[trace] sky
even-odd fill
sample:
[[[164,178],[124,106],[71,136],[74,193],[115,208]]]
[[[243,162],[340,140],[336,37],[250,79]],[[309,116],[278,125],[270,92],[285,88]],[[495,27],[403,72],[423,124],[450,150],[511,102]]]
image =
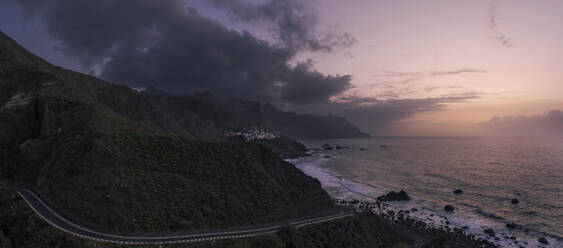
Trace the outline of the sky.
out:
[[[465,136],[499,133],[499,129],[516,133],[533,128],[563,134],[563,98],[563,14],[563,1],[493,0],[454,1],[448,0],[359,0],[351,1],[329,0],[119,0],[0,0],[0,29],[31,51],[57,65],[97,76],[109,81],[139,88],[153,86],[178,94],[210,91],[222,99],[234,97],[271,103],[282,109],[301,113],[332,114],[343,116],[372,135],[393,136]]]

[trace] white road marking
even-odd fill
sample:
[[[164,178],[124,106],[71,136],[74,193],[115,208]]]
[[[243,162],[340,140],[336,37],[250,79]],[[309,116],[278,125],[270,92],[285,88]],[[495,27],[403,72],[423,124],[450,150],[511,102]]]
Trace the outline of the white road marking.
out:
[[[39,216],[53,226],[60,230],[82,238],[103,242],[108,242],[128,244],[155,244],[176,243],[195,242],[220,239],[230,239],[252,237],[259,235],[275,233],[283,226],[281,225],[239,231],[221,232],[197,234],[191,234],[172,236],[148,237],[125,236],[102,233],[91,230],[77,225],[71,222],[59,215],[54,211],[32,191],[20,188],[15,190],[32,209]],[[61,221],[81,231],[98,235],[104,237],[109,237],[117,239],[126,239],[141,240],[139,241],[123,241],[97,238],[76,233],[70,230],[68,230],[51,221],[41,214],[25,196],[20,191],[20,190],[28,193],[48,211]],[[346,214],[342,211],[339,213],[334,215],[314,218],[306,220],[297,221],[288,223],[298,228],[308,225],[354,216],[352,214]],[[179,238],[185,240],[166,241],[163,239],[177,239]]]

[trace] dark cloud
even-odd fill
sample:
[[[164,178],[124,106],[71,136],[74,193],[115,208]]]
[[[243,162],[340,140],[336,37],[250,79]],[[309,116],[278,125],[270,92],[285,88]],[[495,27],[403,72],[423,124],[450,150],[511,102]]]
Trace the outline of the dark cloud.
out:
[[[333,108],[334,113],[344,116],[354,123],[357,123],[362,129],[367,131],[374,135],[385,135],[403,133],[404,130],[395,130],[397,122],[411,117],[416,114],[426,112],[447,110],[447,104],[461,102],[481,98],[479,93],[468,92],[463,94],[445,96],[433,98],[409,99],[395,99],[382,101],[378,101],[374,99],[360,99],[356,98],[351,101],[346,103],[342,103],[337,107]]]
[[[489,121],[482,124],[487,127],[491,134],[507,136],[555,136],[559,137],[563,136],[563,110],[552,110],[545,114],[530,116],[516,116],[494,117]]]
[[[295,1],[270,1],[245,14],[249,20],[270,20],[276,23],[285,46],[273,45],[265,41],[259,40],[249,33],[230,30],[218,22],[203,17],[194,9],[187,6],[183,0],[97,0],[19,0],[15,2],[23,8],[27,16],[40,18],[45,22],[48,33],[61,43],[59,50],[80,60],[86,68],[96,66],[101,67],[101,77],[116,82],[125,83],[133,87],[156,86],[172,92],[181,93],[208,90],[222,97],[236,97],[274,102],[286,102],[292,104],[303,104],[328,101],[331,96],[338,94],[350,87],[350,76],[336,76],[324,75],[314,70],[309,62],[291,66],[289,62],[293,60],[298,51],[295,47],[302,49],[322,50],[320,46],[331,46],[330,42],[315,40],[311,29],[300,25],[315,25],[308,13],[299,14],[297,20],[292,19],[297,10]]]
[[[456,75],[464,73],[485,73],[488,71],[476,69],[458,69],[460,70],[442,71],[436,71],[429,73],[429,76],[441,76],[452,75]]]
[[[409,95],[418,93],[416,89],[412,85],[408,84],[407,80],[397,82],[391,81],[387,81],[376,83],[369,84],[363,87],[354,88],[354,92],[358,95],[362,95],[362,90],[363,92],[367,87],[371,93],[373,97],[380,99],[394,99],[403,98]]]
[[[241,21],[248,22],[268,23],[272,25],[272,30],[277,39],[285,46],[298,50],[324,51],[328,52],[332,51],[334,47],[347,47],[352,45],[356,41],[353,37],[346,33],[340,34],[327,30],[317,31],[317,20],[315,15],[307,10],[304,1],[294,0],[267,0],[260,3],[252,2],[241,0],[203,0],[202,2],[214,5],[214,6],[227,9],[235,18]]]
[[[407,77],[415,79],[421,79],[425,77],[435,77],[452,75],[456,75],[464,73],[486,73],[489,71],[484,70],[468,68],[462,68],[464,69],[452,70],[437,71],[425,72],[411,72],[389,71],[385,71],[381,74],[375,76],[382,77]]]
[[[420,72],[407,72],[393,71],[385,70],[387,71],[382,71],[384,72],[375,76],[378,77],[419,77],[424,75],[424,73]]]
[[[499,5],[498,0],[492,0],[489,4],[488,16],[489,20],[489,30],[494,31],[498,28],[499,25],[498,20],[498,15],[499,9],[498,11]]]
[[[419,95],[423,95],[439,89],[443,91],[446,90],[450,91],[463,89],[463,87],[453,85],[447,86],[425,86],[421,83],[417,82],[422,80],[439,77],[461,75],[459,74],[480,73],[487,73],[488,71],[479,69],[465,68],[461,68],[463,69],[420,72],[411,72],[391,71],[387,70],[374,76],[374,80],[379,81],[376,83],[369,84],[363,87],[369,87],[370,89],[377,88],[378,91],[375,96],[380,99],[391,99],[404,98],[408,96]]]
[[[498,41],[501,45],[506,46],[511,46],[512,44],[512,39],[503,34],[501,34],[499,30],[500,28],[500,4],[498,0],[492,0],[489,4],[489,11],[488,15],[489,19],[489,35],[491,39]]]
[[[459,86],[455,86],[451,85],[453,86],[433,86],[425,87],[424,90],[428,92],[434,91],[440,89],[462,89],[464,88]]]
[[[300,63],[294,68],[293,73],[287,74],[290,76],[284,82],[292,82],[291,84],[285,85],[284,90],[281,94],[281,99],[284,101],[299,104],[309,104],[323,100],[321,99],[327,100],[332,96],[336,95],[352,87],[349,83],[351,76],[326,76],[311,69],[311,65],[307,63]],[[310,99],[311,94],[317,96],[317,99]]]
[[[458,94],[444,95],[439,97],[431,98],[378,100],[377,98],[350,96],[340,97],[337,102],[326,104],[318,104],[309,106],[305,109],[294,109],[300,112],[330,113],[345,117],[353,123],[357,125],[363,130],[368,132],[373,135],[381,135],[400,134],[405,130],[397,130],[397,122],[411,117],[416,114],[433,111],[441,111],[447,109],[447,104],[462,102],[481,98],[483,94],[479,92],[465,92]]]
[[[503,35],[499,35],[492,37],[492,39],[497,40],[503,45],[506,46],[510,46],[512,45],[512,41],[511,38],[507,37]]]
[[[60,42],[60,51],[77,58],[87,67],[94,65],[100,66],[102,78],[136,87],[154,86],[179,93],[209,90],[222,97],[237,97],[271,102],[289,110],[313,113],[332,113],[343,116],[373,134],[384,134],[393,127],[396,122],[411,117],[417,113],[443,110],[448,104],[479,98],[478,92],[421,99],[396,99],[407,93],[398,87],[426,77],[434,77],[467,73],[481,73],[486,71],[471,69],[417,73],[385,72],[383,76],[390,82],[398,81],[397,88],[390,86],[376,98],[364,98],[356,96],[342,96],[344,92],[351,89],[350,76],[326,75],[316,71],[310,61],[298,63],[293,62],[297,53],[304,50],[315,51],[330,51],[332,46],[339,46],[338,42],[332,42],[331,36],[320,35],[314,28],[316,22],[313,16],[304,12],[299,1],[274,1],[266,0],[249,9],[236,9],[247,4],[236,1],[215,1],[216,6],[227,9],[243,21],[252,22],[263,22],[271,24],[279,34],[280,44],[274,44],[257,39],[250,33],[230,30],[220,23],[201,16],[196,10],[186,6],[182,0],[98,0],[12,0],[24,8],[27,16],[40,18],[44,23],[50,35]],[[394,99],[382,99],[381,94]]]

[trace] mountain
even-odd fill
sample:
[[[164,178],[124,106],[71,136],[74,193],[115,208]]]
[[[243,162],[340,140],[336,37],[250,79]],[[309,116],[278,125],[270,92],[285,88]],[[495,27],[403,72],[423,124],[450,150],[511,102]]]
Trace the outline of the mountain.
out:
[[[317,214],[335,206],[318,181],[306,175],[292,165],[281,160],[279,155],[300,149],[298,142],[284,136],[256,141],[234,142],[227,136],[234,129],[243,129],[272,120],[271,113],[287,118],[313,119],[318,124],[323,117],[306,117],[271,109],[267,106],[256,104],[237,110],[228,109],[207,92],[189,96],[171,96],[154,88],[142,93],[89,76],[54,66],[27,51],[0,31],[0,210],[0,247],[132,247],[128,245],[98,242],[61,232],[38,216],[14,190],[14,186],[25,187],[36,191],[57,214],[84,227],[109,233],[144,235],[148,233],[172,234],[177,231],[223,227],[227,228],[272,222],[285,222],[290,218]],[[450,247],[488,247],[461,232],[448,233],[444,230],[428,229],[406,217],[402,224],[388,215],[377,216],[369,211],[352,217],[308,226],[298,229],[287,226],[276,233],[250,238],[177,244],[168,247]],[[324,117],[334,122],[334,117]]]
[[[203,140],[225,140],[228,133],[232,131],[244,129],[250,127],[249,123],[223,108],[223,107],[215,98],[211,93],[207,92],[198,93],[193,95],[171,95],[164,91],[151,87],[140,92],[141,96],[150,102],[154,106],[166,114],[168,118],[167,122],[172,122],[179,126],[183,130],[177,134],[185,133],[190,137]]]
[[[262,126],[262,121],[260,116],[256,114],[259,109],[251,107],[241,112],[234,111],[230,108],[223,105],[210,92],[203,92],[192,95],[173,95],[153,87],[150,87],[140,92],[144,97],[160,109],[164,110],[163,113],[168,113],[170,119],[176,123],[189,133],[190,137],[207,141],[211,140],[222,141],[233,140],[229,135],[234,132],[244,132],[252,129],[258,126]],[[283,158],[294,158],[306,155],[307,148],[290,137],[279,135],[277,137],[269,139],[258,139],[247,142],[253,143],[257,143],[267,147]]]
[[[191,95],[174,95],[150,86],[140,93],[162,109],[166,109],[168,113],[173,113],[172,119],[178,123],[182,123],[186,130],[199,130],[191,136],[206,139],[218,139],[230,131],[248,129],[254,126],[262,126],[282,134],[287,138],[308,139],[323,139],[342,138],[369,137],[369,134],[361,132],[359,128],[350,123],[344,118],[331,115],[322,116],[307,114],[298,114],[279,110],[271,105],[258,102],[236,99],[231,99],[221,104],[210,92],[204,92]]]
[[[323,116],[307,114],[298,114],[279,110],[271,105],[237,99],[232,99],[223,104],[227,107],[240,114],[241,118],[246,119],[258,125],[262,125],[268,128],[290,137],[298,139],[325,139],[346,138],[369,137],[369,134],[363,132],[344,118],[336,116],[330,115]]]
[[[331,115],[321,116],[306,114],[297,114],[290,112],[281,111],[269,105],[263,105],[262,112],[264,120],[264,125],[283,134],[300,139],[323,139],[346,138],[369,137],[369,134],[361,132],[359,128],[351,124],[344,118]]]
[[[29,187],[38,192],[54,210],[71,220],[96,230],[102,230],[115,233],[165,232],[268,222],[316,213],[333,207],[331,200],[318,181],[306,175],[292,165],[283,161],[272,150],[257,142],[230,142],[223,136],[226,130],[245,126],[227,112],[208,94],[195,95],[189,98],[142,94],[127,87],[109,83],[94,77],[78,73],[54,66],[27,51],[5,35],[0,32],[0,178],[3,185],[10,184]]]

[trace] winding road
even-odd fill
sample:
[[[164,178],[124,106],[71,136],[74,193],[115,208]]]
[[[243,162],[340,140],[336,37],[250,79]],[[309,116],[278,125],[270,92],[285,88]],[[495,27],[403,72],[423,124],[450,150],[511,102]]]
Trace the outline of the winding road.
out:
[[[225,239],[245,238],[254,236],[274,233],[280,230],[284,226],[288,224],[295,227],[300,227],[312,224],[326,222],[342,218],[349,217],[354,215],[352,211],[336,211],[325,216],[312,218],[296,221],[292,221],[284,225],[277,223],[255,226],[245,227],[237,231],[229,230],[209,232],[155,236],[123,236],[104,233],[94,231],[71,222],[58,214],[54,211],[36,194],[30,190],[22,188],[14,188],[18,193],[39,216],[53,226],[63,231],[80,237],[97,241],[125,244],[162,244],[183,243],[205,241]]]

